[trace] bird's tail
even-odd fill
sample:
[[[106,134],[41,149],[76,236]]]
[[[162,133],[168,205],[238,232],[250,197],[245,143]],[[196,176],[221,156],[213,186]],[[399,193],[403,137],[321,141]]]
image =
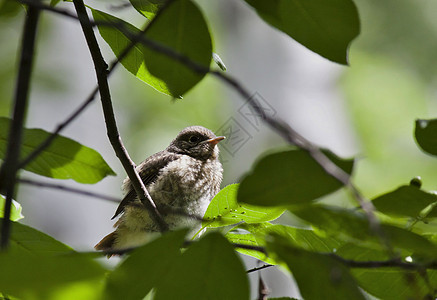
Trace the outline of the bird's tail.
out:
[[[94,248],[97,250],[105,251],[112,250],[115,242],[116,237],[116,233],[115,231],[107,235],[97,244],[96,244]],[[109,258],[114,255],[112,254],[108,254],[107,257]]]

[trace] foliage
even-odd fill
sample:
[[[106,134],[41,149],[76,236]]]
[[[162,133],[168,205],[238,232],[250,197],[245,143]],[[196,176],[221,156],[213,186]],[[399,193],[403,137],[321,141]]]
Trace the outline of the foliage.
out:
[[[72,179],[80,183],[95,183],[101,180],[108,175],[116,175],[103,159],[99,153],[77,142],[62,136],[57,136],[52,144],[48,147],[34,160],[24,167],[25,170],[47,177],[59,179]],[[24,129],[23,133],[22,152],[21,157],[24,158],[31,154],[40,144],[48,138],[51,134],[41,129]],[[6,118],[0,118],[0,157],[3,158],[5,154],[7,145],[10,120]]]
[[[244,0],[249,4],[254,7],[261,18],[271,25],[287,34],[306,47],[328,59],[343,64],[348,64],[347,51],[351,41],[359,34],[360,27],[357,10],[354,3],[349,0],[337,0],[328,2],[323,0],[297,1],[277,0],[272,2],[268,2],[257,0]]]
[[[11,211],[10,220],[15,221],[17,221],[25,217],[22,214],[22,208],[20,204],[14,200],[12,202]],[[3,218],[4,214],[5,199],[1,194],[0,196],[0,218]]]
[[[355,164],[353,159],[343,159],[331,152],[294,137],[294,145],[263,155],[239,183],[225,187],[214,197],[204,216],[201,230],[207,233],[191,241],[186,240],[188,230],[168,232],[146,245],[133,249],[121,263],[110,270],[95,260],[100,254],[78,252],[42,232],[17,222],[22,217],[20,204],[13,201],[9,247],[0,253],[0,292],[5,295],[25,299],[64,299],[85,297],[89,299],[142,299],[147,296],[152,299],[250,299],[248,276],[238,252],[279,267],[293,276],[303,297],[307,299],[365,299],[367,293],[380,299],[435,298],[437,287],[437,236],[434,231],[424,231],[419,225],[437,222],[437,195],[421,188],[417,180],[373,198],[369,206],[346,208],[326,202],[326,196],[335,197],[339,189],[349,189],[360,205],[363,199],[350,179]],[[127,48],[133,46],[120,63],[133,75],[158,91],[174,98],[181,98],[208,74],[213,59],[223,71],[227,68],[213,50],[212,38],[207,20],[195,2],[190,0],[159,1],[131,0],[131,5],[140,13],[146,26],[142,30],[119,18],[90,7],[98,32],[119,59]],[[359,34],[360,24],[357,10],[352,0],[283,0],[267,1],[245,0],[247,4],[254,8],[261,19],[316,53],[334,62],[347,65],[349,44]],[[80,183],[95,183],[114,173],[97,151],[57,134],[54,141],[23,169],[52,179],[72,179]],[[437,155],[436,120],[416,120],[415,137],[419,147],[428,154]],[[23,136],[20,159],[24,159],[39,147],[51,134],[43,130],[22,128]],[[0,159],[5,160],[7,147],[14,137],[9,137],[10,119],[1,117],[0,122]],[[0,17],[16,12],[20,7],[19,2],[0,2]],[[305,228],[280,224],[278,218],[285,213],[301,220]],[[327,166],[317,159],[315,152],[329,159],[332,165]],[[239,91],[243,88],[228,77],[221,77]],[[7,202],[0,196],[0,217]],[[56,8],[67,4],[52,0],[50,6]],[[284,135],[280,122],[275,129]],[[335,171],[347,177],[342,181]]]

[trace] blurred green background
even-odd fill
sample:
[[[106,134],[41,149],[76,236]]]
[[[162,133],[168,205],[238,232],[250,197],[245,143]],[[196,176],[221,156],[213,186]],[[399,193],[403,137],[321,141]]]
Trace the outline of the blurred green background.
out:
[[[350,67],[345,67],[325,60],[264,23],[248,5],[238,0],[209,1],[198,0],[209,23],[214,42],[214,51],[219,54],[228,68],[227,73],[236,78],[250,90],[259,95],[273,108],[275,113],[312,141],[341,155],[358,157],[354,179],[363,194],[370,198],[407,183],[415,176],[421,176],[425,190],[437,190],[437,160],[425,154],[416,146],[413,135],[415,118],[434,118],[437,114],[436,94],[437,72],[437,2],[430,0],[355,0],[361,18],[362,32],[350,48]],[[222,159],[225,170],[224,184],[237,182],[261,153],[275,147],[283,146],[284,142],[264,124],[254,126],[238,111],[245,104],[234,91],[215,78],[208,76],[181,100],[173,100],[147,86],[119,66],[110,79],[113,101],[121,135],[133,160],[138,163],[148,156],[165,148],[182,128],[192,125],[201,125],[216,131],[228,123],[240,129],[236,140],[229,139],[222,149]],[[27,126],[52,130],[70,114],[87,96],[96,84],[93,67],[78,22],[45,12],[41,20]],[[31,225],[78,249],[89,250],[104,235],[111,231],[111,216],[117,204],[51,190],[22,186],[16,199],[23,205],[24,223]],[[107,140],[100,105],[97,99],[63,134],[99,151],[118,175],[93,186],[83,186],[88,190],[121,197],[120,185],[125,175]],[[3,13],[0,18],[0,116],[10,116],[22,24],[24,19],[24,10]],[[140,27],[143,18],[132,9],[122,8],[123,1],[86,1],[89,5],[121,17]],[[275,296],[292,295],[284,289],[284,279],[274,279],[266,281]],[[344,193],[336,193],[330,199],[351,206]],[[114,58],[109,48],[101,38],[100,43],[108,62]],[[71,3],[60,3],[58,7],[73,10]],[[266,275],[280,276],[275,270],[266,270]],[[74,187],[83,187],[73,182],[59,182]],[[24,177],[37,178],[24,172]]]

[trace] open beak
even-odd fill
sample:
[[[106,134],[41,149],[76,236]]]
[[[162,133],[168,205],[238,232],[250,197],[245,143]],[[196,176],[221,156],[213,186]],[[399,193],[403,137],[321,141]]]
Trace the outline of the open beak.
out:
[[[217,144],[221,141],[225,139],[225,136],[220,136],[218,137],[204,141],[207,143],[208,143],[213,146]]]

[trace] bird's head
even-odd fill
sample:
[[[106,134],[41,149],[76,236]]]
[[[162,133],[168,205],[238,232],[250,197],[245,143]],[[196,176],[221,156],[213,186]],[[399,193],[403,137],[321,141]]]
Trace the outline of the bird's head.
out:
[[[182,130],[166,149],[171,152],[188,155],[199,160],[218,159],[219,149],[215,146],[222,140],[226,138],[222,136],[217,137],[213,132],[208,129],[201,126],[191,126]]]

